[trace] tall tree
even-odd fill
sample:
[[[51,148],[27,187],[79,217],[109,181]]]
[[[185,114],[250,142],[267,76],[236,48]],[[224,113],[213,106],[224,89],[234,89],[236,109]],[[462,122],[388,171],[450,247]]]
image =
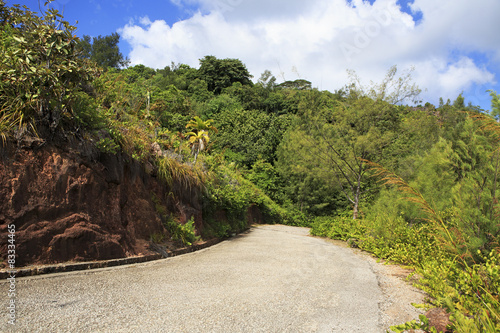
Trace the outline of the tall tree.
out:
[[[492,98],[491,105],[492,109],[490,114],[498,121],[500,121],[500,95],[497,95],[495,91],[491,90],[489,90],[491,98]]]
[[[386,153],[384,149],[395,139],[398,120],[395,106],[381,100],[373,100],[366,97],[343,102],[339,101],[333,106],[326,104],[307,109],[294,129],[288,135],[286,141],[282,143],[281,153],[295,156],[296,164],[299,169],[314,173],[333,186],[338,186],[352,205],[354,220],[358,217],[360,202],[363,196],[369,189],[368,168],[364,160],[380,161]]]
[[[189,137],[189,141],[192,148],[192,153],[194,156],[194,164],[196,164],[197,158],[200,152],[204,150],[206,147],[210,139],[207,131],[203,130],[196,132],[189,132],[185,135]]]
[[[9,20],[9,11],[5,4],[5,2],[4,0],[0,0],[0,25],[2,26],[8,22]]]
[[[186,126],[186,128],[192,128],[195,132],[199,132],[203,130],[207,131],[211,130],[217,132],[217,130],[212,124],[213,120],[211,119],[204,121],[200,118],[200,117],[196,116],[194,118],[190,120]]]
[[[348,74],[350,78],[350,84],[347,88],[351,95],[360,96],[367,96],[375,100],[379,99],[394,104],[399,104],[405,101],[409,101],[415,103],[419,102],[418,97],[422,91],[416,84],[412,82],[412,73],[415,68],[411,68],[402,75],[398,77],[396,76],[398,71],[397,66],[395,65],[388,70],[384,79],[379,83],[370,82],[370,85],[363,85],[359,77],[354,70],[348,70]]]
[[[262,86],[264,88],[269,90],[273,90],[276,85],[276,77],[272,75],[272,72],[268,70],[265,70],[261,75],[261,76],[258,81],[258,84]]]
[[[82,57],[90,59],[95,62],[100,66],[104,68],[110,67],[119,68],[129,65],[129,60],[120,52],[118,44],[121,36],[117,33],[112,33],[111,35],[94,37],[91,43],[91,37],[87,35],[84,35],[80,42],[79,46],[82,54]]]
[[[251,79],[253,75],[250,75],[245,65],[238,59],[218,59],[214,56],[204,56],[206,58],[200,59],[200,66],[198,73],[199,78],[207,83],[209,91],[212,91],[216,94],[220,94],[224,88],[230,87],[234,83],[239,82],[244,85],[252,85]]]
[[[287,89],[308,90],[312,90],[312,83],[309,81],[302,79],[296,79],[298,80],[290,81],[286,81],[278,85],[278,87],[279,87]]]

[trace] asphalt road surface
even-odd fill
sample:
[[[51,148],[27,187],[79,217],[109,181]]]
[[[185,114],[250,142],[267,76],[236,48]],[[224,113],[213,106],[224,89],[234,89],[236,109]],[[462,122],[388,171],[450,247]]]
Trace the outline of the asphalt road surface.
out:
[[[104,269],[21,278],[16,279],[16,322],[14,326],[8,323],[8,282],[0,281],[1,317],[0,332],[238,332],[386,332],[383,309],[387,299],[372,261],[348,248],[337,246],[325,240],[308,236],[308,229],[283,226],[258,226],[239,236],[194,253],[152,262]]]

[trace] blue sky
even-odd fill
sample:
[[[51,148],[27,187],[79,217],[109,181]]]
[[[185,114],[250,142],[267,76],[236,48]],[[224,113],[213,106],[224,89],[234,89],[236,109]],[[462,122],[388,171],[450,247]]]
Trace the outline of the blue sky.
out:
[[[142,17],[148,16],[152,20],[162,19],[172,24],[178,21],[188,18],[188,14],[168,0],[144,1],[120,0],[55,0],[49,6],[58,10],[63,13],[65,20],[74,25],[78,20],[77,29],[77,35],[81,36],[86,35],[95,36],[104,35],[109,35],[134,20],[138,21]],[[7,5],[18,4],[25,5],[33,11],[39,12],[39,0],[7,0]],[[128,43],[122,39],[120,47],[124,55],[130,51],[130,47]],[[45,0],[40,0],[40,4],[43,6]],[[144,6],[147,1],[150,5]]]
[[[198,59],[210,54],[222,58],[237,58],[243,60],[256,81],[264,70],[271,70],[279,81],[300,78],[310,80],[316,88],[333,91],[348,83],[347,69],[354,69],[365,85],[382,80],[387,70],[394,64],[403,73],[413,68],[412,77],[423,90],[422,99],[437,104],[440,96],[453,101],[462,91],[467,101],[489,110],[490,98],[487,89],[492,89],[500,93],[500,22],[497,18],[500,8],[499,0],[370,0],[186,0],[54,0],[50,6],[64,12],[65,19],[71,23],[78,21],[78,35],[98,36],[119,32],[122,37],[120,45],[122,53],[130,58],[133,64],[142,64],[155,68],[162,68],[174,62],[199,67]],[[21,3],[38,12],[38,0],[7,0],[7,4]]]

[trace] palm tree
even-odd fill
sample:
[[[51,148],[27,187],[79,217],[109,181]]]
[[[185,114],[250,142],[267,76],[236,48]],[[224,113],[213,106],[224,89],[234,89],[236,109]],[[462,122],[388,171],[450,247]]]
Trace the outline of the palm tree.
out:
[[[191,145],[192,149],[192,153],[195,157],[194,160],[194,164],[196,164],[197,157],[200,152],[205,149],[209,141],[209,137],[208,132],[204,130],[201,130],[196,133],[194,132],[190,132],[186,133],[186,136],[189,136],[189,141]]]
[[[196,116],[194,118],[190,120],[186,126],[186,128],[192,128],[197,132],[204,130],[208,132],[210,130],[217,132],[217,130],[212,124],[213,120],[211,119],[204,121],[200,118],[200,117]]]

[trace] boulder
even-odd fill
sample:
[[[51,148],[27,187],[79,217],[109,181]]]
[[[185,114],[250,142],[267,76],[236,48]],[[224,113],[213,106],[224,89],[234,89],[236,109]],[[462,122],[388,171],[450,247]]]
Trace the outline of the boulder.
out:
[[[434,327],[437,331],[438,332],[452,332],[447,330],[447,325],[451,324],[450,319],[450,317],[448,313],[445,309],[441,308],[435,308],[428,310],[425,315],[428,318],[429,322],[429,327]]]

